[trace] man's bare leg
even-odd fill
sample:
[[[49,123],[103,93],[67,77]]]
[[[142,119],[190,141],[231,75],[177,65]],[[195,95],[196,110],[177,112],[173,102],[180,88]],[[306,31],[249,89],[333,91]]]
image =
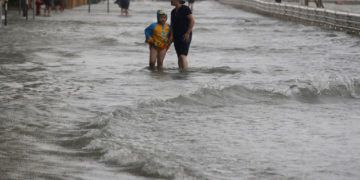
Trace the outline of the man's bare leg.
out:
[[[178,58],[178,63],[179,69],[181,72],[186,71],[187,67],[188,69],[188,65],[187,56],[185,55],[180,55]]]

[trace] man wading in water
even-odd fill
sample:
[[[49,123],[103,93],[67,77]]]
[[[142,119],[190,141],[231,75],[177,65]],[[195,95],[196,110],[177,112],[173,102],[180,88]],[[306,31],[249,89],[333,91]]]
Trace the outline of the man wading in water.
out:
[[[192,30],[194,26],[195,23],[194,18],[190,9],[188,6],[184,5],[185,1],[183,0],[171,0],[171,5],[176,7],[172,10],[171,15],[171,25],[173,37],[174,46],[178,57],[178,64],[180,71],[184,71],[187,69],[188,65],[187,57],[192,37]]]

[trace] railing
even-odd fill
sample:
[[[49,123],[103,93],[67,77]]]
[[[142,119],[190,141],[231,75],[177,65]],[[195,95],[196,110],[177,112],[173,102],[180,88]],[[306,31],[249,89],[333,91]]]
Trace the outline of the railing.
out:
[[[290,20],[300,21],[306,23],[323,26],[327,28],[330,28],[338,30],[345,31],[359,35],[360,35],[360,14],[348,13],[325,9],[308,7],[304,6],[300,6],[287,4],[266,2],[259,0],[219,0],[221,3],[234,5],[243,9],[248,10],[254,11],[258,13],[265,14],[273,16]]]

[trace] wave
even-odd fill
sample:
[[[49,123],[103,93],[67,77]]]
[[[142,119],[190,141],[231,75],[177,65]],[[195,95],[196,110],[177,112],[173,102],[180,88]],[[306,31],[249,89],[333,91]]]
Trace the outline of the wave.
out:
[[[66,131],[62,131],[58,133],[62,136],[58,139],[57,143],[62,146],[70,148],[77,148],[75,149],[83,148],[90,144],[93,140],[104,137],[106,136],[107,130],[111,116],[100,114],[102,115],[97,115],[96,117],[89,119],[85,122],[80,122],[76,125],[77,129],[70,129]]]
[[[139,124],[136,120],[148,115],[144,110],[139,114],[139,107],[129,107],[121,106],[107,113],[103,113],[96,116],[83,122],[79,122],[74,128],[68,129],[56,129],[54,134],[55,136],[56,144],[69,149],[68,151],[44,151],[47,153],[58,155],[65,155],[71,157],[81,157],[94,159],[108,166],[116,168],[120,171],[128,172],[137,176],[142,176],[151,178],[170,179],[206,179],[205,176],[189,165],[185,165],[177,160],[178,156],[161,148],[157,148],[151,143],[142,143],[142,140],[147,140],[147,138],[142,139],[138,139],[137,134],[132,132],[137,130],[132,128],[132,123]]]
[[[154,119],[160,114],[174,113],[186,111],[191,113],[191,110],[207,109],[228,107],[230,106],[246,104],[257,104],[262,103],[269,105],[297,100],[301,102],[310,103],[316,102],[323,97],[342,97],[351,98],[360,93],[360,80],[352,80],[346,85],[337,81],[331,82],[327,88],[319,85],[315,87],[315,81],[296,81],[283,82],[289,85],[287,89],[280,89],[253,87],[247,87],[244,85],[232,85],[225,87],[203,87],[194,92],[163,100],[157,99],[139,103],[135,106],[129,107],[123,106],[119,106],[107,113],[99,114],[95,117],[83,122],[77,124],[78,130],[74,129],[66,133],[59,137],[61,146],[82,150],[84,152],[75,155],[80,156],[84,156],[94,158],[107,165],[136,175],[153,178],[176,179],[207,179],[207,177],[194,167],[187,163],[187,160],[180,159],[179,155],[175,154],[168,148],[160,148],[163,146],[172,145],[165,142],[159,142],[151,137],[143,137],[144,133],[137,133],[137,131],[149,130],[154,131],[150,128],[148,128],[147,123],[154,123]],[[182,110],[178,110],[180,106]]]
[[[125,31],[123,32],[122,32],[118,35],[125,37],[134,37],[134,34],[130,31]]]
[[[205,33],[217,31],[217,29],[211,28],[199,27],[201,28],[196,28],[195,30],[196,32]]]
[[[333,80],[323,81],[298,81],[294,84],[290,85],[286,92],[286,96],[294,97],[301,101],[314,101],[312,102],[318,101],[322,98],[345,98],[360,99],[360,79],[344,79],[334,78]]]
[[[221,48],[222,51],[231,52],[235,52],[233,51],[238,52],[245,52],[249,50],[245,48],[236,47],[232,47],[234,48]]]
[[[154,99],[150,101],[141,102],[132,107],[120,106],[115,108],[109,115],[104,117],[102,121],[98,122],[95,120],[88,123],[78,124],[88,132],[84,134],[80,137],[87,142],[81,145],[81,149],[89,152],[89,154],[98,154],[97,160],[109,166],[118,168],[121,171],[125,171],[136,175],[153,178],[176,179],[208,179],[207,175],[205,174],[195,166],[188,164],[190,161],[170,149],[174,148],[172,143],[159,141],[155,138],[157,134],[136,132],[146,130],[153,131],[154,120],[161,114],[166,114],[170,112],[184,111],[188,112],[199,110],[199,108],[221,108],[225,106],[232,106],[233,104],[246,103],[271,102],[273,98],[279,99],[286,98],[284,95],[270,90],[252,89],[237,85],[233,85],[225,88],[213,87],[204,87],[190,94],[184,95],[180,95],[176,97],[163,100],[159,99]],[[78,139],[74,139],[74,143],[78,142]],[[149,134],[149,137],[144,137],[145,134]],[[151,124],[148,129],[148,123]],[[180,111],[178,107],[182,107]],[[162,146],[170,146],[165,148]]]
[[[179,72],[178,68],[165,67],[163,72],[152,71],[147,67],[145,67],[136,71],[132,71],[134,70],[124,72],[124,74],[143,72],[150,72],[154,74],[152,75],[162,76],[166,76],[170,75],[174,78],[172,79],[178,79],[176,78],[182,79],[192,74],[198,73],[203,74],[221,74],[226,75],[231,74],[229,75],[238,74],[243,74],[245,70],[231,68],[228,66],[223,66],[219,67],[210,67],[212,68],[204,67],[194,67],[188,68],[186,72]]]
[[[197,72],[207,74],[235,74],[244,72],[242,70],[234,69],[233,69],[228,66],[222,66],[220,67],[204,68],[189,68],[189,73]]]
[[[187,95],[180,95],[176,97],[162,101],[160,100],[156,100],[139,104],[139,106],[168,106],[169,104],[173,104],[185,106],[200,106],[212,108],[229,106],[239,104],[253,104],[257,103],[272,104],[276,104],[288,100],[292,100],[294,99],[301,102],[310,103],[319,102],[323,99],[330,98],[345,98],[356,99],[360,98],[360,81],[357,79],[346,83],[341,81],[328,82],[326,87],[320,85],[316,86],[310,82],[298,82],[295,84],[288,85],[286,89],[267,87],[269,88],[257,87],[248,87],[240,85],[234,85],[222,88],[214,87],[205,87]]]
[[[168,156],[164,157],[162,155],[167,153],[154,152],[154,148],[149,148],[138,146],[137,147],[133,146],[128,143],[121,143],[121,141],[112,141],[108,139],[102,140],[97,139],[91,142],[85,149],[92,150],[99,150],[104,152],[100,157],[99,161],[106,164],[110,166],[119,168],[119,170],[124,171],[131,173],[135,175],[153,178],[176,179],[206,179],[203,175],[195,170],[180,164],[180,163]]]
[[[145,102],[139,103],[139,107],[154,107],[152,106],[163,107],[180,106],[182,107],[191,109],[194,105],[198,108],[204,107],[205,108],[218,108],[240,104],[249,104],[262,103],[269,104],[278,103],[279,100],[289,99],[286,95],[275,91],[271,89],[268,90],[264,89],[248,88],[244,86],[238,85],[234,85],[222,88],[220,87],[204,87],[190,94],[186,95],[180,95],[176,97],[165,100],[153,100],[149,102]]]
[[[95,42],[102,44],[100,45],[111,46],[117,45],[119,44],[117,40],[118,39],[113,38],[101,37],[94,37],[96,38],[92,38],[92,40],[97,41]]]
[[[1,52],[0,63],[1,64],[21,64],[25,62],[26,60],[26,58],[24,54],[18,53],[11,53]]]

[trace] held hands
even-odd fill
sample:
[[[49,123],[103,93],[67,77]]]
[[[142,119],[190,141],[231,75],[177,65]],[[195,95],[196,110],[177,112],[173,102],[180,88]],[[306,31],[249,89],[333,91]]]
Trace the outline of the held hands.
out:
[[[168,51],[172,43],[172,39],[168,39],[166,43],[166,50]]]
[[[167,39],[166,41],[166,45],[169,46],[172,44],[172,40],[171,39]]]

